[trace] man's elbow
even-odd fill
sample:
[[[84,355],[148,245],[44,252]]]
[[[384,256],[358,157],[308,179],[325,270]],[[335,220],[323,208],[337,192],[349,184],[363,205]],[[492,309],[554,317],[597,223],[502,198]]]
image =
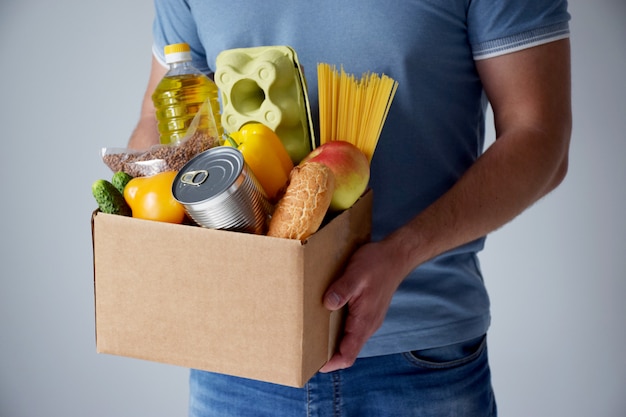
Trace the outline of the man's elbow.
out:
[[[553,177],[552,184],[552,189],[557,188],[564,180],[567,175],[569,167],[568,155],[565,155],[563,159],[557,168]]]
[[[559,157],[556,164],[552,175],[547,186],[547,193],[557,188],[565,179],[567,175],[569,168],[569,135],[570,134],[566,135],[567,139],[563,141],[562,149],[559,152]]]

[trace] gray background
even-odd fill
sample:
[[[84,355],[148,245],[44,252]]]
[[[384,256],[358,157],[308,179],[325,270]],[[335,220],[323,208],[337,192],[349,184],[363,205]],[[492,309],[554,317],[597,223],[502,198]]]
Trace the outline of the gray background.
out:
[[[149,69],[153,10],[151,1],[1,0],[0,5],[0,102],[1,174],[3,195],[0,206],[0,417],[76,416],[105,417],[186,416],[187,369],[95,353],[90,213],[96,207],[89,190],[93,180],[111,175],[100,159],[99,149],[104,146],[124,146],[137,119]],[[625,301],[626,295],[625,149],[626,113],[626,2],[622,0],[571,0],[572,15],[574,127],[570,174],[560,188],[520,217],[491,236],[481,260],[493,303],[493,326],[489,337],[494,383],[502,416],[623,417],[626,413]]]

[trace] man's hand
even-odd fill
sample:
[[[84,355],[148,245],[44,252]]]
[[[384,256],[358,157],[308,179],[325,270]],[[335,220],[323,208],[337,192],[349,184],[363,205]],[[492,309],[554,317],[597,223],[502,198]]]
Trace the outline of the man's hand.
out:
[[[348,312],[343,335],[337,352],[320,371],[328,372],[349,367],[354,363],[358,354],[365,343],[382,324],[394,293],[406,274],[399,261],[400,253],[394,251],[392,245],[387,242],[367,243],[357,250],[351,258],[344,272],[328,289],[324,298],[324,305],[330,310],[337,310],[348,304]]]

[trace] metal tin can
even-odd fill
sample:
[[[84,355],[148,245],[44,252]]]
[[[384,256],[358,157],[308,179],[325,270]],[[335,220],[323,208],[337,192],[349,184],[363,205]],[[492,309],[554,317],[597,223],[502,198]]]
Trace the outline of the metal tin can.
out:
[[[185,164],[178,173],[173,182],[172,191],[174,198],[183,205],[187,213],[198,225],[209,228],[260,234],[264,234],[273,208],[266,194],[246,164],[240,151],[233,147],[219,146],[200,153]]]

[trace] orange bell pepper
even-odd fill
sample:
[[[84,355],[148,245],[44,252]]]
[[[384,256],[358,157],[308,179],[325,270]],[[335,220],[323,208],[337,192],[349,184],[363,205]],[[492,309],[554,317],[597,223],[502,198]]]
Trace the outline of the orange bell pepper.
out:
[[[175,199],[172,193],[172,185],[177,173],[176,171],[167,171],[146,177],[135,177],[128,182],[124,189],[124,197],[132,211],[132,217],[150,220],[181,224],[185,219],[186,215],[184,206]]]

